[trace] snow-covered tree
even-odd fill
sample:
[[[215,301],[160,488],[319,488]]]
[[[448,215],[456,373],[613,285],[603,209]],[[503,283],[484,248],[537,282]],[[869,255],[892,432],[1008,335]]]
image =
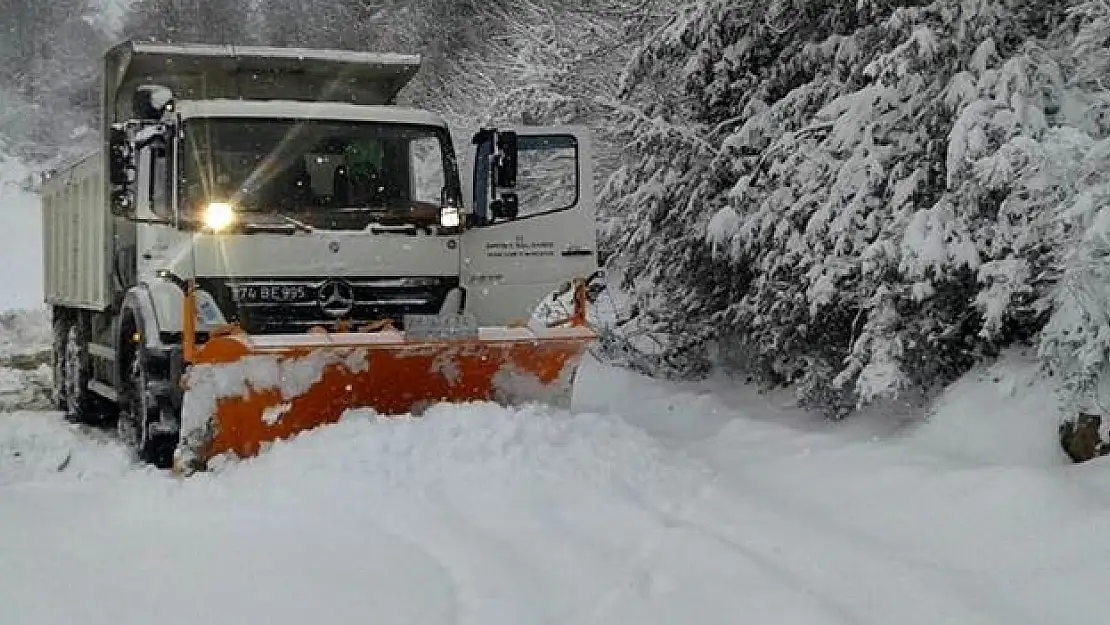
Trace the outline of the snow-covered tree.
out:
[[[88,145],[82,140],[81,129],[95,118],[97,107],[97,59],[104,43],[103,34],[89,24],[90,9],[86,0],[63,0],[47,3],[0,0],[0,126],[0,153],[37,163],[57,158],[60,153]]]
[[[1042,230],[1042,247],[1052,250],[1044,274],[1044,306],[1052,311],[1051,319],[1041,335],[1041,354],[1050,370],[1059,375],[1073,408],[1104,414],[1110,411],[1110,322],[1110,178],[1110,86],[1106,82],[1110,72],[1110,51],[1106,38],[1110,28],[1110,4],[1099,0],[1074,3],[1068,10],[1067,19],[1057,43],[1061,52],[1059,74],[1051,92],[1053,100],[1052,120],[1065,119],[1066,127],[1050,129],[1041,143],[1026,146],[1018,183],[1031,201],[1059,206]]]
[[[1060,109],[1073,97],[1054,43],[1046,39],[1065,20],[1064,2],[1028,3],[998,0],[915,2],[811,2],[776,0],[769,2],[715,2],[691,4],[644,46],[625,72],[629,163],[610,180],[603,201],[617,219],[607,240],[638,299],[645,324],[674,340],[673,352],[691,354],[691,345],[716,346],[716,358],[741,359],[746,368],[776,380],[797,383],[802,397],[839,415],[868,400],[947,381],[1008,340],[1032,337],[1049,314],[1045,287],[1064,242],[1050,240],[1062,186],[1072,174],[1058,157],[1071,134],[1090,132],[1078,117]],[[713,352],[707,349],[684,362],[687,373],[707,369]]]
[[[614,3],[591,0],[529,0],[485,2],[426,2],[415,10],[421,53],[425,55],[425,70],[411,89],[413,101],[443,113],[465,138],[480,125],[497,123],[532,124],[578,123],[594,130],[598,181],[614,167],[615,139],[610,132],[618,92],[615,77],[634,50],[638,41],[665,16],[659,0],[622,0]]]
[[[251,42],[250,25],[255,22],[252,3],[236,0],[135,0],[131,7],[123,29],[125,36],[138,40],[149,40],[168,43],[201,43],[222,44]]]

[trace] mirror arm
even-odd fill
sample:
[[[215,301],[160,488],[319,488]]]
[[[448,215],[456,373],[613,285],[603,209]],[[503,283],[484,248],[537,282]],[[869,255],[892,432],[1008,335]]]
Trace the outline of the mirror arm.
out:
[[[483,129],[475,138],[475,142],[487,142],[490,147],[488,162],[489,169],[487,201],[490,217],[495,220],[499,218],[512,220],[517,218],[519,203],[515,191],[517,180],[517,134],[513,131],[500,131],[496,129]]]

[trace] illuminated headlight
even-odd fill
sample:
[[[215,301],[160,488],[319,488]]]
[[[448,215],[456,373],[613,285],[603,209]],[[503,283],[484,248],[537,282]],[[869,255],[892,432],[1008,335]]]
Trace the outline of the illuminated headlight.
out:
[[[235,219],[235,213],[234,208],[231,204],[224,202],[211,202],[206,208],[204,212],[203,219],[205,226],[213,231],[218,232],[225,229],[233,223]]]
[[[452,206],[446,206],[441,209],[440,220],[441,226],[447,228],[455,228],[460,226],[460,215],[458,207]]]

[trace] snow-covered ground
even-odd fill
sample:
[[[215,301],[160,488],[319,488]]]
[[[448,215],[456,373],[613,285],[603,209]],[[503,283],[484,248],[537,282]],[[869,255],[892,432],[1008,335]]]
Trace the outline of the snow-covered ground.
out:
[[[66,426],[55,413],[13,413],[0,418],[0,623],[352,622],[518,624],[527,623],[1025,624],[1098,622],[1105,613],[1110,564],[1102,555],[1110,545],[1110,463],[1071,466],[1050,442],[1056,425],[1030,361],[1017,352],[950,389],[925,425],[868,415],[836,426],[810,417],[775,396],[714,382],[685,386],[666,385],[589,361],[570,413],[532,406],[511,410],[483,404],[432,409],[420,420],[378,420],[366,413],[278,445],[259,457],[182,480],[133,464],[111,437]]]

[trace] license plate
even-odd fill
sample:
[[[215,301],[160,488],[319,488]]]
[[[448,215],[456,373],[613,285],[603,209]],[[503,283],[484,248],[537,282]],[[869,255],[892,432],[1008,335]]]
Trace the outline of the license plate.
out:
[[[301,285],[237,285],[230,287],[235,301],[239,303],[273,303],[277,304],[299,302],[309,299],[308,287]]]
[[[471,314],[464,313],[462,314],[428,315],[410,314],[403,317],[405,332],[407,337],[418,339],[456,338],[476,338],[479,333],[479,329],[476,317]]]

